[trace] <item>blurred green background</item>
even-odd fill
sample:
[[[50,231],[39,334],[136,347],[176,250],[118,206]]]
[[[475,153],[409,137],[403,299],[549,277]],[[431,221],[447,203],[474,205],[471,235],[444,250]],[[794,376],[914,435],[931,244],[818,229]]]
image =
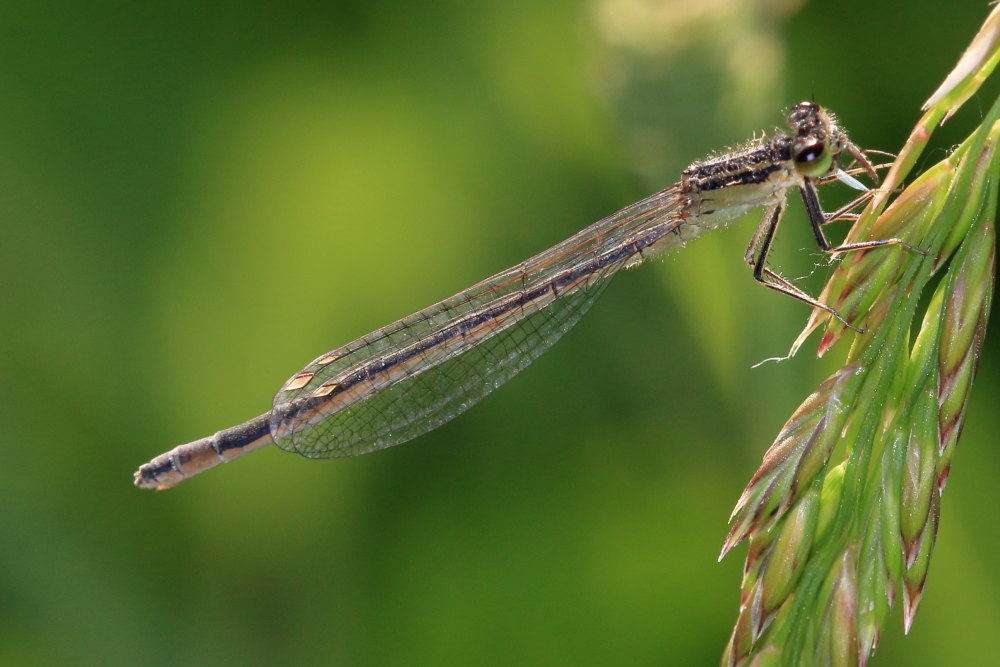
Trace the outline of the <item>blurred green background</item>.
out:
[[[805,306],[756,286],[740,260],[753,223],[739,225],[618,278],[589,316],[552,351],[474,410],[410,445],[351,460],[313,462],[270,448],[160,494],[131,487],[134,467],[158,453],[264,412],[279,384],[315,356],[469,285],[674,180],[688,162],[781,123],[781,109],[806,97],[832,106],[860,145],[895,150],[988,11],[982,2],[832,1],[667,0],[217,3],[9,2],[0,5],[0,283],[3,287],[0,404],[0,661],[3,665],[134,664],[572,665],[716,664],[736,615],[743,548],[716,564],[729,512],[783,421],[845,353],[816,362],[806,349],[795,360],[751,370],[752,363],[784,352],[807,317]],[[995,664],[995,629],[1000,623],[1000,533],[995,522],[1000,412],[990,410],[1000,382],[1000,359],[989,345],[949,485],[930,580],[912,635],[904,639],[897,609],[875,664]],[[795,200],[773,260],[789,275],[807,274],[818,259]],[[934,160],[973,128],[997,87],[978,95],[936,138]],[[816,293],[826,270],[803,283]]]

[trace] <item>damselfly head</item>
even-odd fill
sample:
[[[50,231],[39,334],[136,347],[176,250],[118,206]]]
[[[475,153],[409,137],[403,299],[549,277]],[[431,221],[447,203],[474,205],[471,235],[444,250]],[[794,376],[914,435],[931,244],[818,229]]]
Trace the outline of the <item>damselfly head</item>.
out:
[[[792,157],[796,169],[802,176],[810,178],[820,178],[829,175],[840,166],[840,153],[847,153],[850,157],[847,161],[856,160],[877,183],[877,174],[861,150],[849,140],[846,134],[839,126],[834,115],[816,103],[809,101],[803,101],[792,107],[788,112],[787,121],[789,128],[793,131],[792,144]]]
[[[832,116],[814,102],[804,101],[796,105],[789,110],[787,117],[788,126],[793,131],[792,144],[792,157],[795,168],[802,176],[813,178],[824,177],[836,167],[836,158],[841,149],[841,135]]]
[[[798,136],[824,134],[828,125],[832,124],[832,116],[819,105],[810,101],[804,101],[794,105],[787,113],[787,123],[790,129]]]

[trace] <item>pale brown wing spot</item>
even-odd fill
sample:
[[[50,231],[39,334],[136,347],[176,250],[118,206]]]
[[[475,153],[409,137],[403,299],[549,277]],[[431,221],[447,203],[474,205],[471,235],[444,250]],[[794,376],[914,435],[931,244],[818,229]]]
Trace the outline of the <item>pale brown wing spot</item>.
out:
[[[287,382],[283,388],[283,391],[292,391],[300,389],[306,386],[311,380],[315,374],[313,371],[304,371],[295,375]]]
[[[331,384],[326,384],[322,385],[313,392],[312,396],[317,398],[326,396],[333,392],[339,386],[336,382]]]

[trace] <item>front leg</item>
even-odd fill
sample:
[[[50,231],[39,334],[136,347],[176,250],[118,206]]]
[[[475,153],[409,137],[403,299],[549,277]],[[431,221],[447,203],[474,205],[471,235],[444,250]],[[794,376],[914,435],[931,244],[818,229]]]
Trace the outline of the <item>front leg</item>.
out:
[[[842,218],[851,208],[864,202],[874,194],[877,190],[868,190],[848,205],[829,215],[825,214],[822,210],[817,190],[810,179],[804,178],[800,191],[815,239],[821,250],[831,254],[847,251],[864,250],[891,245],[900,245],[918,254],[927,255],[925,251],[916,248],[902,240],[897,238],[870,241],[833,246],[827,241],[821,226],[831,221]]]

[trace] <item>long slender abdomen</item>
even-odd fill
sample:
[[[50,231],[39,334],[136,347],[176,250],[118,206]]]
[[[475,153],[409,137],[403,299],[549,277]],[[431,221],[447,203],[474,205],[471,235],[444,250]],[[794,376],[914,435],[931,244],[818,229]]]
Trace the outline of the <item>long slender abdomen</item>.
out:
[[[172,487],[190,477],[222,463],[228,462],[244,454],[274,443],[269,428],[271,413],[267,412],[247,422],[218,432],[212,436],[178,446],[142,465],[134,475],[134,484],[139,487],[159,490]]]

